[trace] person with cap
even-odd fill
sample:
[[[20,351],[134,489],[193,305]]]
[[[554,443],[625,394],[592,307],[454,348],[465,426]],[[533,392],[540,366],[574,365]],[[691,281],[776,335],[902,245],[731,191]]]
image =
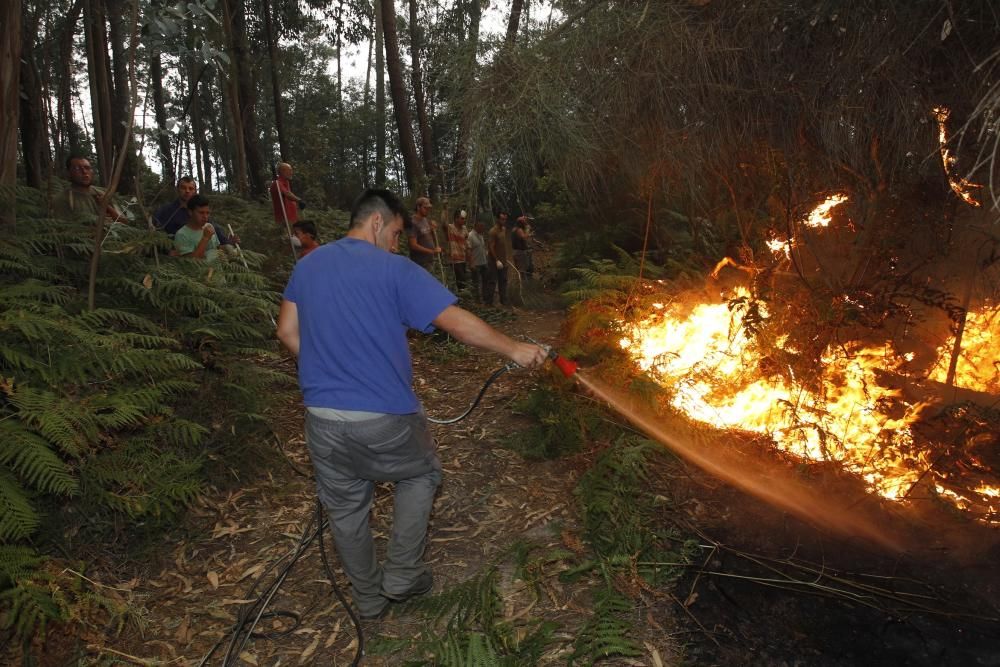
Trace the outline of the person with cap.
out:
[[[447,229],[449,248],[449,258],[455,278],[457,290],[463,290],[467,282],[468,250],[467,243],[468,231],[466,227],[466,211],[460,210],[455,213],[453,223],[447,223]]]

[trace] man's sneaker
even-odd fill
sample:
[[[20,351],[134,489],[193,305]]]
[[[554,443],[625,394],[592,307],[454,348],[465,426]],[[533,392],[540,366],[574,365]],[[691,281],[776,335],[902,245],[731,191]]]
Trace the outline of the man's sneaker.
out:
[[[422,595],[430,591],[433,586],[433,577],[430,571],[425,571],[419,575],[412,585],[406,590],[400,593],[395,594],[384,591],[381,592],[382,596],[394,602],[403,602],[417,596]]]
[[[359,612],[359,617],[363,620],[377,620],[383,618],[388,612],[390,608],[390,601],[386,599],[383,599],[383,603],[379,608],[366,612]]]

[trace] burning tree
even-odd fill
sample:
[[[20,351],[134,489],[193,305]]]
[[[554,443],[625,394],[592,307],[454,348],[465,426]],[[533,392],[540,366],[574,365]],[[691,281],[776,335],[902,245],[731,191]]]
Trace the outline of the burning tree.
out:
[[[596,3],[581,4],[561,28],[512,56],[468,94],[471,101],[506,95],[511,105],[469,106],[493,131],[480,137],[477,155],[482,170],[513,164],[515,187],[528,194],[540,173],[565,185],[578,204],[572,238],[598,231],[636,258],[631,283],[581,312],[572,328],[589,343],[620,343],[637,368],[669,387],[671,408],[719,427],[750,432],[806,460],[837,461],[886,499],[937,494],[991,522],[998,512],[996,481],[968,451],[959,456],[928,433],[928,401],[940,407],[958,400],[987,405],[1000,388],[996,331],[1000,245],[981,185],[994,135],[970,133],[970,120],[995,125],[996,89],[983,73],[993,65],[1000,22],[988,1],[941,6],[918,3],[814,3],[622,2],[607,12],[591,11]],[[614,335],[591,337],[596,312],[605,318]],[[614,271],[588,275],[592,288],[615,284]],[[587,259],[591,273],[614,256],[586,257],[591,245],[572,260]],[[707,273],[722,260],[713,283],[690,279],[695,270]],[[653,265],[669,283],[649,280]]]

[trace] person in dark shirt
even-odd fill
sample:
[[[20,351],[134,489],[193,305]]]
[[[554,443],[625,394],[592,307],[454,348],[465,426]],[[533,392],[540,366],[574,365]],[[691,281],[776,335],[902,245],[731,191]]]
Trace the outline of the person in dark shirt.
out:
[[[172,238],[178,230],[188,224],[190,217],[188,203],[197,193],[197,184],[191,176],[182,176],[177,183],[177,199],[158,208],[153,215],[153,222],[156,229],[162,231]],[[220,245],[231,245],[239,243],[239,238],[235,235],[230,239],[223,229],[223,225],[212,225]]]

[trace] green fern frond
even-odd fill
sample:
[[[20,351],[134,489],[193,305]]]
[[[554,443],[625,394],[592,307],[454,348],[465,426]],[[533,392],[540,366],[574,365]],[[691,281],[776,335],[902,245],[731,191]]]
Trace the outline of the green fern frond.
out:
[[[568,664],[573,665],[580,661],[588,665],[593,665],[599,660],[614,656],[628,657],[640,655],[641,651],[638,645],[629,638],[633,625],[623,618],[634,610],[630,600],[610,588],[601,588],[594,595],[594,614],[579,631],[574,642],[574,652],[569,656]]]
[[[42,492],[66,496],[74,495],[78,490],[78,484],[67,465],[52,451],[48,442],[44,439],[24,428],[21,422],[10,419],[0,420],[0,465],[5,465],[20,478],[36,489]]]
[[[61,451],[72,456],[79,456],[96,434],[95,426],[86,408],[80,404],[47,391],[38,390],[31,387],[19,386],[9,394],[9,400],[18,410],[18,418],[47,439],[58,446]]]
[[[34,532],[39,522],[39,515],[33,508],[26,494],[10,470],[4,466],[0,466],[0,542],[9,542],[25,538]]]
[[[0,545],[0,590],[6,589],[20,580],[30,577],[46,559],[38,554],[33,548],[21,545]]]

